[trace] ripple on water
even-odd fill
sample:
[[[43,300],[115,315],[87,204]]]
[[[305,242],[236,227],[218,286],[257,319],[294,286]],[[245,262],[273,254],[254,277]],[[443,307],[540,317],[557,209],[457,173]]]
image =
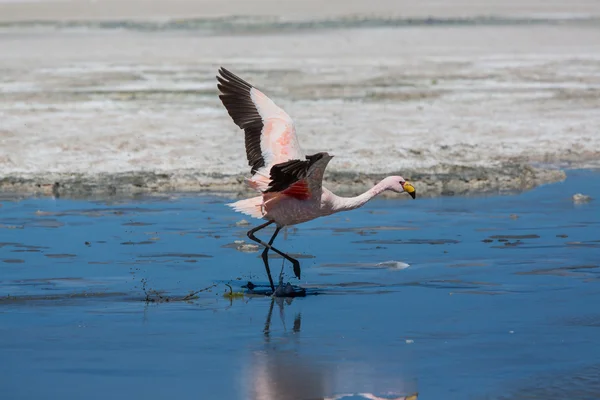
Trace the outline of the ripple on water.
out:
[[[491,239],[535,239],[540,238],[540,236],[536,234],[527,234],[523,235],[495,235],[488,237]]]
[[[117,292],[101,292],[86,291],[77,293],[54,294],[50,295],[46,294],[34,295],[9,295],[0,297],[0,305],[20,305],[33,304],[37,305],[42,304],[52,307],[69,302],[66,304],[72,304],[79,301],[87,299],[106,299],[113,300],[120,297],[124,299],[127,293]]]
[[[8,218],[4,220],[0,223],[0,227],[11,228],[15,229],[16,228],[20,229],[29,228],[57,228],[62,227],[66,224],[56,219],[50,218]]]
[[[523,383],[507,394],[489,398],[494,398],[500,400],[512,400],[523,399],[538,400],[561,399],[596,399],[600,398],[600,364],[588,365],[580,369],[561,371],[555,374],[539,374],[539,376],[528,376],[527,379],[523,379]]]
[[[24,260],[20,259],[4,259],[2,260],[4,263],[15,264],[20,264],[25,262]]]
[[[136,242],[130,241],[122,242],[119,244],[124,245],[146,245],[155,244],[156,242],[157,241],[147,240],[145,241],[140,241]]]
[[[600,328],[600,314],[594,314],[596,315],[579,316],[567,318],[558,322],[561,324],[565,324],[574,326],[591,327],[596,328]]]
[[[469,263],[461,263],[451,264],[447,266],[453,268],[473,267],[486,267],[491,265],[489,263],[477,262],[471,262]]]
[[[591,240],[587,241],[577,241],[565,242],[566,246],[573,247],[587,247],[600,248],[600,240]]]
[[[142,254],[137,256],[143,258],[211,258],[214,256],[198,253],[180,253],[174,252],[172,253],[160,253]]]
[[[570,277],[587,277],[596,275],[600,273],[600,265],[577,265],[575,266],[566,266],[554,268],[548,268],[536,269],[529,271],[520,271],[514,273],[517,275],[548,275]]]
[[[320,267],[327,268],[339,268],[362,269],[381,269],[400,270],[408,268],[410,265],[407,263],[399,261],[389,260],[391,261],[387,261],[376,263],[331,263],[321,264]]]
[[[479,289],[487,287],[495,287],[500,285],[488,282],[466,281],[458,279],[444,279],[442,280],[432,280],[415,282],[410,285],[439,289]]]
[[[298,259],[308,259],[315,258],[315,255],[296,253],[287,253],[290,257]],[[283,257],[282,256],[278,254],[273,252],[269,252],[269,259],[273,258],[274,259],[280,259]]]
[[[459,240],[449,239],[399,239],[387,240],[369,239],[367,240],[355,241],[352,243],[373,244],[410,244],[408,245],[417,244],[441,245],[446,244],[457,244],[461,242]]]
[[[121,224],[123,226],[146,226],[155,225],[154,223],[140,222],[129,222]]]
[[[550,249],[563,248],[600,248],[600,241],[596,240],[584,241],[576,241],[566,242],[563,244],[530,244],[527,242],[522,242],[520,239],[514,242],[510,242],[506,239],[499,239],[498,242],[503,242],[502,246],[497,245],[489,247],[498,249],[505,248],[503,249],[509,248],[516,249],[514,248],[527,249],[542,249],[546,248]]]
[[[24,229],[24,227],[22,226],[16,225],[12,225],[0,224],[0,229]]]
[[[334,228],[332,231],[336,233],[352,232],[357,233],[367,232],[371,232],[375,233],[383,231],[406,231],[419,230],[419,227],[413,226],[367,226],[363,227],[359,227],[339,228]]]
[[[20,243],[8,242],[4,242],[0,243],[0,248],[5,247],[12,247],[16,248],[10,251],[13,252],[20,253],[35,252],[39,252],[44,249],[48,249],[50,247],[42,246],[28,245]]]
[[[243,240],[235,240],[233,243],[229,243],[221,246],[221,248],[232,248],[238,251],[246,253],[251,253],[258,252],[260,249],[258,245],[250,243],[248,243]]]
[[[57,259],[72,258],[74,258],[78,256],[74,254],[64,253],[60,253],[62,254],[44,254],[45,257]]]
[[[67,210],[63,212],[55,214],[60,216],[71,215],[83,215],[87,216],[110,215],[118,215],[120,216],[128,214],[139,213],[153,213],[161,212],[169,209],[165,209],[157,210],[148,208],[138,207],[116,207],[112,208],[97,208],[83,209],[79,210],[75,209]]]

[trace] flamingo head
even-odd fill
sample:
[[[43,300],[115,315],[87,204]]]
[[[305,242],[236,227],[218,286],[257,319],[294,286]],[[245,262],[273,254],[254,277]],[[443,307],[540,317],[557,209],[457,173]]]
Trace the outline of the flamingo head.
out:
[[[416,191],[413,185],[400,176],[391,176],[386,178],[387,184],[388,182],[387,189],[393,191],[397,193],[408,193],[414,200],[416,197]]]

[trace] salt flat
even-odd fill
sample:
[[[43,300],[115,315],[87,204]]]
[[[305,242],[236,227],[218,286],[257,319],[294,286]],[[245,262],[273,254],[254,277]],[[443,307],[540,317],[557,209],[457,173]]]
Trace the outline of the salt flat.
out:
[[[316,3],[286,2],[274,12],[269,2],[258,2],[255,10],[223,8],[215,2],[198,12],[199,3],[178,1],[170,14],[159,13],[163,6],[136,7],[133,1],[117,11],[112,1],[50,3],[0,3],[0,121],[0,189],[11,191],[46,191],[57,181],[63,193],[122,192],[157,190],[243,190],[241,179],[247,172],[241,131],[232,123],[218,99],[214,76],[219,66],[227,67],[267,93],[294,118],[305,153],[327,151],[335,155],[326,179],[335,190],[359,191],[384,174],[399,173],[414,180],[423,195],[518,190],[565,178],[559,167],[597,167],[600,156],[600,41],[597,6],[589,2],[575,2],[570,13],[558,3],[530,2],[511,8],[498,2],[479,2],[474,5],[402,7],[394,2],[374,2],[373,14],[365,12],[366,2],[352,2],[349,8],[332,5],[320,14]],[[173,22],[180,7],[189,7],[187,19]],[[104,9],[92,19],[87,10]]]

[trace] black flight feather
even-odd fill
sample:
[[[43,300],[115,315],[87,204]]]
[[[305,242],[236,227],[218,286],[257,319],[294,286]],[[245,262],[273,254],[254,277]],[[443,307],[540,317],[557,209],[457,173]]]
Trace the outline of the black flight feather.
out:
[[[261,118],[251,98],[250,91],[253,86],[229,71],[221,67],[219,70],[220,76],[216,77],[218,81],[217,87],[222,94],[219,97],[236,125],[245,131],[245,145],[248,163],[251,167],[251,174],[265,165],[265,162],[260,145],[262,131],[264,126]]]
[[[326,155],[326,153],[317,153],[313,155],[307,155],[305,160],[290,160],[286,162],[271,166],[270,175],[271,182],[265,193],[272,192],[281,192],[288,188],[295,183],[307,177],[312,166]]]

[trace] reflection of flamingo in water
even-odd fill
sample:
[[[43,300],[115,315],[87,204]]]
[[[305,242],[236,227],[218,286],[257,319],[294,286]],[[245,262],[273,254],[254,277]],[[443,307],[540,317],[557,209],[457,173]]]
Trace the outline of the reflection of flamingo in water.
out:
[[[390,393],[385,397],[381,397],[372,393],[359,391],[345,394],[331,394],[339,391],[339,386],[361,387],[361,383],[356,381],[354,365],[347,368],[342,364],[332,368],[320,363],[303,353],[301,349],[301,313],[295,314],[292,331],[286,329],[284,308],[292,304],[293,299],[272,298],[263,331],[265,347],[253,354],[246,377],[248,386],[246,390],[246,397],[253,400],[284,400],[307,399],[340,400],[347,398],[356,398],[368,400],[418,400],[417,393],[408,396],[400,395],[396,392]],[[272,340],[272,317],[275,303],[278,305],[280,317],[285,331]],[[397,381],[398,377],[394,375],[393,381]],[[373,386],[373,382],[369,382],[368,386]],[[350,371],[349,375],[344,374]]]
[[[340,400],[346,397],[357,397],[361,398],[365,400],[418,400],[418,394],[413,394],[408,396],[394,397],[381,397],[374,395],[370,393],[359,393],[357,394],[346,394],[338,395],[331,397],[326,397],[322,400]]]
[[[262,195],[238,201],[229,205],[235,210],[267,222],[254,228],[248,232],[248,237],[265,247],[262,256],[271,287],[275,294],[275,290],[268,262],[268,250],[272,250],[292,263],[295,276],[300,279],[300,262],[272,246],[277,235],[284,226],[294,225],[342,211],[356,209],[384,191],[389,190],[400,193],[405,192],[415,199],[415,188],[400,176],[391,176],[384,179],[368,191],[358,196],[347,198],[338,196],[322,186],[323,173],[332,156],[324,152],[306,156],[300,147],[293,122],[289,115],[259,90],[222,67],[217,77],[221,100],[234,122],[245,131],[245,141],[246,153],[252,176],[246,182]],[[275,231],[268,243],[257,238],[254,233],[274,223],[277,225]]]

